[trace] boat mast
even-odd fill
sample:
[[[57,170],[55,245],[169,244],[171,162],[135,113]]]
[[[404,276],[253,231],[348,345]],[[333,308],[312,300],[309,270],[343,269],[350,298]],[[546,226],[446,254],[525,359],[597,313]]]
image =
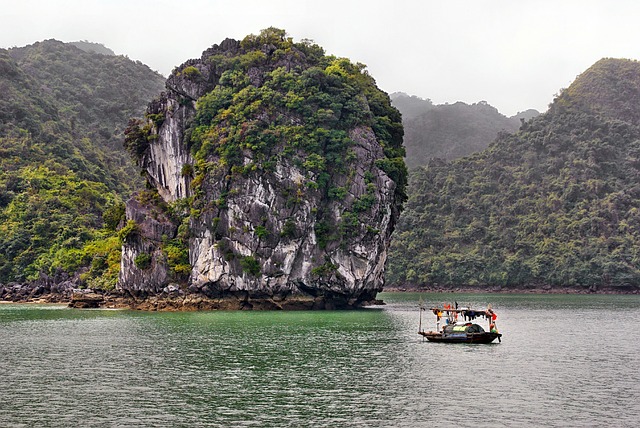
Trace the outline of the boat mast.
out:
[[[425,309],[424,304],[422,297],[420,297],[419,304],[419,310],[420,314],[419,321],[419,332],[422,332],[422,313]]]

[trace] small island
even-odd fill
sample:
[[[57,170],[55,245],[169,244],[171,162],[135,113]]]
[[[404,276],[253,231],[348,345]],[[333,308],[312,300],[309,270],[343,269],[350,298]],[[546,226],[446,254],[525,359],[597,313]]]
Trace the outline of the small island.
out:
[[[125,145],[146,177],[148,190],[138,192],[127,202],[120,275],[117,288],[139,301],[159,300],[166,306],[245,309],[299,309],[354,308],[373,301],[382,287],[388,246],[404,200],[407,175],[404,163],[403,130],[400,113],[391,104],[387,94],[378,89],[363,65],[326,55],[321,47],[308,41],[295,42],[282,30],[270,28],[239,41],[227,39],[176,68],[166,82],[166,92],[149,104],[144,119],[132,119],[126,131]]]

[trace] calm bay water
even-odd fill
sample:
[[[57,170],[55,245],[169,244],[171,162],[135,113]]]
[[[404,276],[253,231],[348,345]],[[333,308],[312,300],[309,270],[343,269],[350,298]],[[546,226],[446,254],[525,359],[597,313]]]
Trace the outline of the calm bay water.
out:
[[[382,293],[386,306],[355,311],[150,313],[106,310],[75,310],[53,305],[0,305],[0,427],[137,426],[407,427],[438,426],[637,426],[640,422],[640,296],[490,295]],[[424,342],[417,334],[420,296],[429,305],[456,300],[482,310],[490,302],[497,313],[503,343],[490,345],[455,345]],[[434,327],[433,316],[428,313],[422,321]]]

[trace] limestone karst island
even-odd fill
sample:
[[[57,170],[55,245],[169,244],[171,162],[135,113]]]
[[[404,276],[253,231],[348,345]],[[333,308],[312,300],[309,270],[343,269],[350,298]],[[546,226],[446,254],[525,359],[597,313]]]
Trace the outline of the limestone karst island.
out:
[[[392,232],[405,197],[406,174],[400,114],[361,65],[326,55],[318,45],[292,42],[281,30],[269,29],[240,41],[228,39],[206,50],[199,59],[190,60],[175,69],[167,81],[165,93],[149,105],[144,119],[131,121],[126,131],[126,146],[144,172],[150,190],[138,192],[127,204],[119,288],[138,298],[165,292],[190,295],[191,304],[199,305],[205,297],[213,307],[308,308],[356,307],[373,299],[382,290],[385,261]]]

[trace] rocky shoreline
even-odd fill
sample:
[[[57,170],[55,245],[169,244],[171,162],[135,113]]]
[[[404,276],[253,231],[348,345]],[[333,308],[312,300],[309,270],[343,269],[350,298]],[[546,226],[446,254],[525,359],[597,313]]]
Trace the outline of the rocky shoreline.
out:
[[[262,297],[250,296],[245,293],[232,293],[218,297],[210,297],[195,293],[183,293],[176,289],[156,295],[134,296],[118,290],[107,291],[76,288],[73,280],[54,285],[38,282],[31,284],[18,284],[0,285],[0,303],[66,304],[73,308],[106,308],[151,311],[190,311],[213,310],[317,310],[350,309],[366,306],[385,304],[381,300],[373,299],[366,301],[352,301],[327,298],[323,296],[266,296]],[[640,294],[640,287],[631,285],[579,287],[557,287],[536,285],[511,287],[461,285],[457,286],[429,286],[408,285],[402,286],[387,287],[382,291],[389,292],[459,293],[498,294],[624,294],[635,295]]]
[[[380,300],[370,299],[362,301],[354,299],[344,299],[334,296],[251,296],[244,292],[228,293],[223,296],[212,297],[197,293],[185,293],[177,288],[155,295],[144,295],[136,296],[119,290],[109,291],[74,288],[71,283],[62,286],[50,287],[14,284],[6,286],[0,285],[0,303],[66,304],[70,307],[82,309],[96,308],[124,309],[150,311],[189,311],[212,310],[318,310],[351,309],[384,303]]]
[[[410,284],[401,286],[385,287],[383,292],[414,292],[437,293],[475,293],[482,294],[486,293],[499,294],[631,294],[640,294],[640,286],[632,285],[595,285],[588,287],[570,286],[566,287],[562,287],[547,285],[524,285],[507,287],[486,285],[482,286],[468,285],[416,285]]]

